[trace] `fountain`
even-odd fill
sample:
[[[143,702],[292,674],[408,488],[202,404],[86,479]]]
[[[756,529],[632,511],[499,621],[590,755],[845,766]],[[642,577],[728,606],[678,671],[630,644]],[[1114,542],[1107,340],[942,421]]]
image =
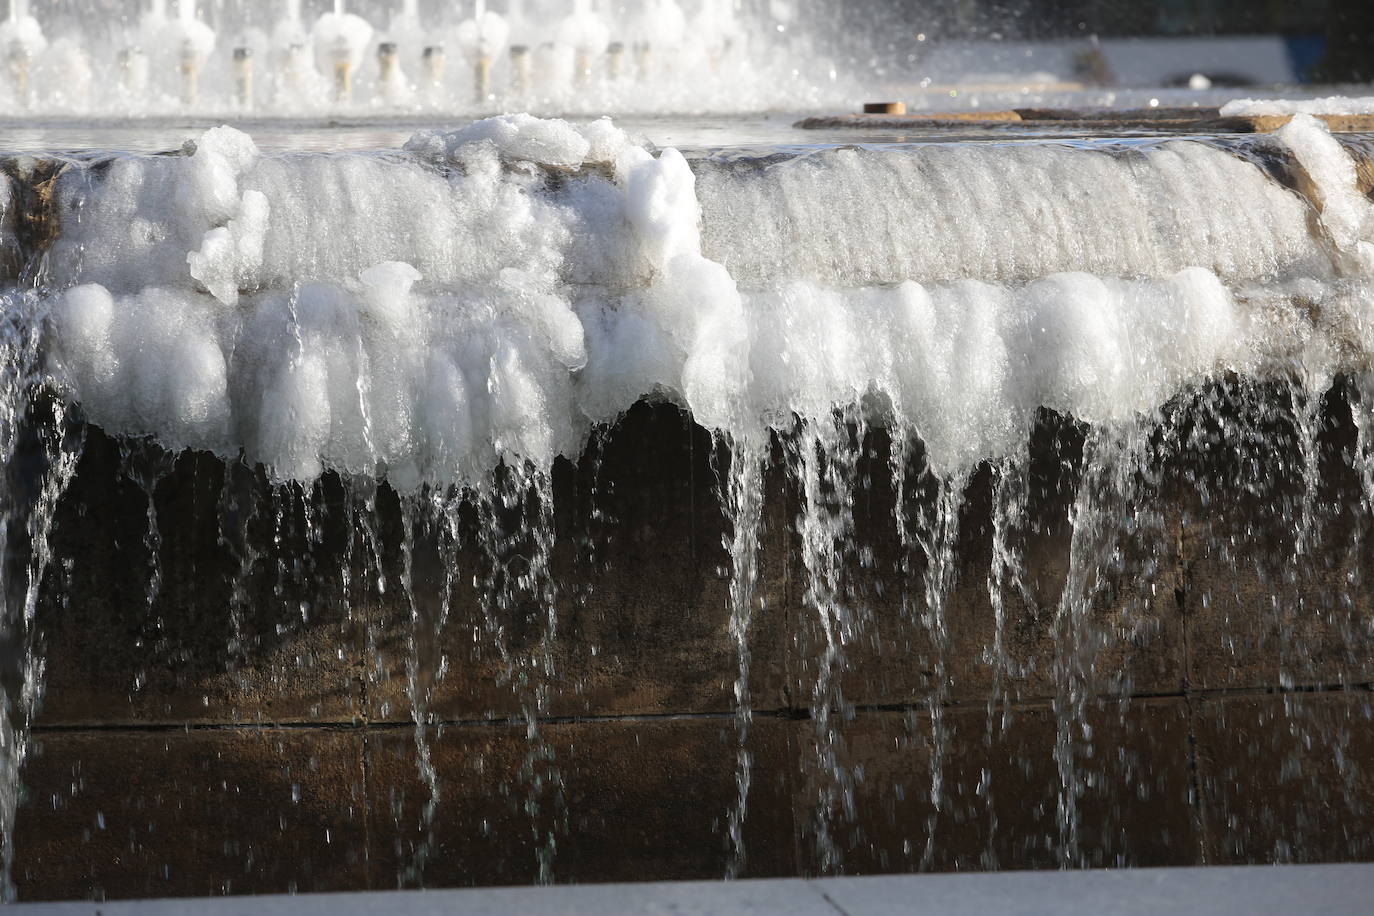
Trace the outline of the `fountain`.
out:
[[[120,51],[117,60],[119,75],[118,83],[124,100],[129,101],[140,99],[146,94],[149,81],[149,62],[146,53],[137,47],[128,47]]]
[[[28,107],[30,100],[29,77],[33,60],[47,48],[47,41],[38,22],[28,13],[27,0],[10,0],[9,16],[0,26],[0,47],[5,55],[13,96],[22,107]]]
[[[303,19],[300,0],[274,4],[243,0],[214,7],[212,28],[190,0],[169,11],[165,0],[150,0],[132,26],[115,27],[122,45],[110,54],[98,53],[105,38],[98,14],[62,19],[63,37],[46,56],[56,63],[32,72],[46,48],[42,24],[17,0],[3,28],[10,87],[25,86],[9,103],[20,109],[28,96],[41,97],[45,113],[99,115],[113,101],[132,113],[159,116],[189,111],[210,116],[244,110],[239,76],[252,58],[258,85],[252,107],[261,115],[294,117],[326,113],[355,100],[376,111],[401,113],[413,109],[417,87],[427,108],[452,113],[472,113],[521,97],[588,110],[635,110],[651,94],[682,110],[725,108],[747,110],[782,103],[775,84],[797,70],[769,40],[773,14],[756,7],[743,13],[737,0],[711,0],[694,9],[690,22],[677,0],[639,0],[598,6],[590,0],[511,0],[496,10],[483,0],[464,6],[455,21],[444,9],[426,13],[418,0],[404,0],[385,14],[369,5],[359,13],[336,3],[311,24]],[[439,47],[445,34],[469,62],[475,85],[449,86],[425,70],[425,48]],[[382,42],[396,46],[383,79],[377,48]],[[141,53],[148,57],[148,77],[141,78],[142,64],[129,65]],[[650,63],[655,46],[665,62],[660,73]],[[56,12],[90,0],[57,0]],[[510,68],[500,66],[508,47],[516,48]],[[411,87],[404,74],[419,73],[420,85]],[[748,46],[750,57],[729,50]],[[377,71],[363,64],[376,56]]]
[[[182,78],[182,103],[188,107],[196,106],[199,96],[200,71],[215,45],[215,35],[212,29],[197,19],[195,0],[180,0],[178,9],[179,14],[174,27],[168,31],[173,36],[180,53],[180,70]]]
[[[505,18],[487,9],[485,0],[473,0],[473,17],[461,23],[458,29],[458,42],[474,67],[474,83],[476,100],[480,103],[486,102],[491,97],[491,69],[494,61],[505,49],[509,32]]]
[[[333,73],[334,101],[345,104],[352,102],[354,74],[362,59],[373,34],[372,26],[359,16],[345,12],[343,0],[334,0],[333,12],[323,14],[316,23],[312,32],[317,58],[323,70]]]
[[[427,39],[427,34],[420,18],[418,0],[402,0],[400,8],[392,16],[386,31],[388,39],[398,44],[404,51],[414,54]]]
[[[1,33],[16,148],[0,150],[0,828],[7,899],[103,898],[663,879],[1373,860],[1374,662],[1374,322],[1374,103],[1337,99],[1219,101],[1222,89],[1143,87],[1141,110],[1103,114],[1057,102],[1132,98],[1133,90],[924,87],[884,56],[885,23],[857,58],[821,7],[728,0],[389,2],[245,4],[150,3],[135,26],[103,30],[13,1]],[[737,109],[858,110],[845,61],[872,59],[873,115],[827,116],[815,131]]]
[[[251,47],[235,47],[233,57],[234,69],[235,97],[236,103],[240,109],[245,110],[251,109],[254,104],[253,57]]]
[[[639,80],[648,80],[653,78],[652,56],[654,48],[665,49],[675,48],[680,45],[686,33],[686,21],[681,9],[675,0],[649,0],[634,24],[636,65]]]
[[[583,88],[591,82],[593,62],[607,47],[609,40],[609,31],[604,23],[592,8],[592,0],[572,0],[572,11],[562,22],[558,29],[558,44],[573,51],[573,84]]]

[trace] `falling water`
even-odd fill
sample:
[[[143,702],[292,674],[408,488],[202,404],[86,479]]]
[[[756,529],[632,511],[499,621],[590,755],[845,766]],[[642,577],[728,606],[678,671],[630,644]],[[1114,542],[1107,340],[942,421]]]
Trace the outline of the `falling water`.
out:
[[[753,759],[748,746],[749,729],[752,723],[752,706],[750,688],[750,628],[755,610],[764,492],[765,457],[763,444],[744,440],[736,443],[723,436],[717,444],[717,453],[731,447],[727,474],[719,482],[720,500],[728,521],[728,529],[722,543],[731,558],[729,599],[730,607],[729,629],[738,661],[738,672],[734,684],[737,738],[736,751],[736,798],[728,818],[729,861],[726,874],[728,878],[738,878],[746,864],[744,828],[752,779]]]
[[[844,722],[854,715],[845,700],[840,677],[846,666],[846,650],[858,637],[866,623],[862,609],[850,604],[843,576],[848,554],[855,546],[854,513],[857,464],[864,436],[863,424],[857,417],[838,416],[800,424],[790,445],[789,468],[801,491],[802,504],[795,523],[801,540],[801,559],[807,576],[803,604],[812,615],[820,640],[811,698],[811,711],[816,746],[817,796],[814,808],[814,841],[822,872],[838,871],[842,864],[842,851],[834,836],[832,820],[838,814],[851,821],[855,817],[854,774],[845,760]]]
[[[506,466],[497,475],[492,489],[478,504],[484,572],[481,587],[481,605],[488,636],[497,648],[503,667],[502,679],[507,683],[518,706],[526,740],[526,751],[519,774],[525,793],[523,808],[534,843],[539,883],[553,883],[558,834],[566,831],[567,812],[562,777],[556,754],[541,723],[549,714],[556,675],[553,652],[558,630],[558,592],[551,568],[554,541],[552,481],[547,474],[528,467]]]
[[[1022,668],[1013,661],[1009,647],[1008,593],[1012,592],[1023,599],[1026,594],[1024,549],[1029,491],[1029,454],[1023,453],[1002,460],[995,469],[992,514],[991,555],[987,585],[994,626],[992,642],[984,648],[983,662],[991,668],[992,676],[987,702],[986,746],[991,747],[1006,736],[1010,722],[1012,693],[1009,681],[1023,675]],[[988,811],[988,844],[982,863],[985,868],[994,869],[999,865],[991,838],[996,837],[998,825],[995,810],[995,793],[997,788],[988,773],[979,785]]]
[[[1054,755],[1061,781],[1058,802],[1059,856],[1063,867],[1083,867],[1079,804],[1085,788],[1078,758],[1094,741],[1087,709],[1095,687],[1094,656],[1101,636],[1096,630],[1092,616],[1093,602],[1118,553],[1123,524],[1131,517],[1136,485],[1136,472],[1144,445],[1148,440],[1148,427],[1129,427],[1123,430],[1092,430],[1087,437],[1078,491],[1069,515],[1072,531],[1067,578],[1055,622],[1056,737]]]
[[[926,831],[926,842],[921,861],[926,869],[934,862],[939,814],[945,803],[944,764],[949,742],[944,718],[949,686],[948,661],[952,652],[947,616],[947,603],[953,588],[957,567],[956,551],[959,531],[959,517],[967,481],[963,474],[943,475],[926,467],[923,481],[933,492],[927,500],[923,499],[916,517],[909,520],[898,512],[899,536],[906,554],[918,548],[924,558],[922,597],[925,609],[920,620],[929,634],[933,655],[932,680],[927,700],[931,731],[931,770],[930,801],[932,808]],[[904,463],[893,468],[894,478],[907,470]],[[905,455],[906,449],[894,449],[894,454]]]
[[[49,541],[58,503],[74,475],[82,444],[81,426],[71,418],[71,408],[42,394],[40,348],[41,300],[29,293],[6,294],[0,336],[0,462],[4,475],[2,522],[0,529],[0,591],[5,601],[3,634],[5,663],[0,711],[0,840],[3,844],[3,873],[0,877],[0,891],[6,901],[13,900],[14,826],[21,790],[20,777],[28,751],[29,735],[41,702],[45,666],[38,640],[37,614],[42,586],[52,557]]]

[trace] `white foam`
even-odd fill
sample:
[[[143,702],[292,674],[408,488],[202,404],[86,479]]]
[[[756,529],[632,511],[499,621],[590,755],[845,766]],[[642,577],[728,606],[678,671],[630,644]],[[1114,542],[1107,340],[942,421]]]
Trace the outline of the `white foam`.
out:
[[[84,49],[70,37],[62,36],[53,41],[35,68],[34,78],[39,83],[52,85],[53,91],[47,96],[50,101],[67,108],[81,108],[88,104],[93,88],[94,72],[89,58]]]
[[[216,36],[214,30],[204,22],[196,19],[181,18],[170,22],[167,27],[168,41],[179,55],[192,57],[199,63],[203,64],[214,50],[216,43]]]

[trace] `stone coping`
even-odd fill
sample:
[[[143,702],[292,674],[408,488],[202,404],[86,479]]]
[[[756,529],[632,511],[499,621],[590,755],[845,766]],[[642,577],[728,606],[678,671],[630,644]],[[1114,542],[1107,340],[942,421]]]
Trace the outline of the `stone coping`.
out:
[[[1275,130],[1290,122],[1292,115],[1222,117],[1218,108],[1068,109],[1042,108],[948,112],[926,111],[903,114],[843,114],[807,117],[794,125],[802,129],[988,129],[1085,130],[1103,132],[1124,130],[1139,131],[1226,133],[1261,133]],[[1357,132],[1374,131],[1374,114],[1315,115],[1334,132]]]

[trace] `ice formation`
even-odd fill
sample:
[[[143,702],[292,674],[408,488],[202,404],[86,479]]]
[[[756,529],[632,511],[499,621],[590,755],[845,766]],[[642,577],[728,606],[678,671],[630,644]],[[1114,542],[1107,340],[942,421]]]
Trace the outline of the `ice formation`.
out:
[[[1220,113],[1223,117],[1248,117],[1277,116],[1297,114],[1320,115],[1361,115],[1374,114],[1374,97],[1329,96],[1318,98],[1284,99],[1235,99],[1222,106]]]
[[[1355,164],[1336,139],[1309,114],[1298,114],[1276,134],[1278,139],[1289,149],[1320,191],[1320,200],[1315,202],[1320,211],[1321,223],[1341,258],[1353,260],[1351,271],[1367,276],[1374,274],[1374,207],[1359,188]]]
[[[1204,143],[1177,140],[1126,153],[1041,145],[826,151],[760,167],[689,161],[672,148],[653,154],[606,121],[580,125],[522,115],[488,119],[451,133],[421,132],[401,152],[381,155],[263,155],[243,132],[217,127],[177,157],[118,157],[98,176],[72,168],[58,181],[59,212],[72,213],[49,253],[52,305],[48,349],[53,375],[93,422],[113,431],[262,462],[279,478],[311,479],[327,467],[349,474],[384,474],[397,488],[476,481],[500,461],[548,468],[556,455],[578,455],[589,431],[648,395],[682,401],[702,424],[742,440],[857,404],[926,441],[932,466],[954,473],[1011,451],[1041,406],[1101,424],[1126,421],[1222,370],[1251,371],[1307,344],[1294,299],[1320,303],[1327,333],[1364,348],[1362,313],[1374,226],[1350,157],[1320,123],[1301,117],[1275,138],[1306,170],[1319,190],[1323,237],[1308,230],[1308,204],[1251,162]]]

